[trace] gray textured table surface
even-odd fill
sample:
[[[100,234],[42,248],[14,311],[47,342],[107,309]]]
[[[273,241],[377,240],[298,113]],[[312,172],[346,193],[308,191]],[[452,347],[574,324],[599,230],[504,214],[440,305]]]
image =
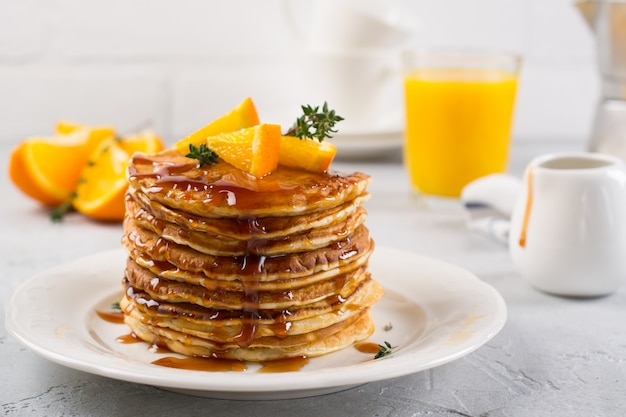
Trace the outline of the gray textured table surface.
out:
[[[626,287],[608,297],[586,300],[559,298],[541,293],[529,287],[517,275],[504,247],[486,238],[467,231],[459,210],[425,210],[409,192],[403,168],[397,156],[386,161],[370,162],[337,162],[336,168],[348,170],[357,169],[370,173],[374,178],[370,191],[368,226],[379,245],[412,251],[453,263],[471,271],[500,292],[508,306],[508,320],[502,331],[485,345],[463,358],[437,368],[394,379],[371,383],[331,395],[291,400],[265,401],[234,401],[199,398],[172,393],[155,388],[96,376],[66,368],[41,358],[16,342],[8,335],[4,322],[0,326],[0,414],[11,416],[100,416],[133,415],[158,416],[174,415],[265,416],[536,416],[616,416],[626,414]],[[4,145],[0,150],[0,188],[3,200],[0,211],[0,275],[0,301],[3,307],[17,286],[40,271],[75,258],[119,246],[121,226],[90,222],[78,215],[69,215],[62,224],[51,224],[45,211],[18,193],[9,182],[5,173],[10,146]],[[576,144],[521,142],[514,145],[510,171],[517,174],[533,156],[553,150],[578,149]]]

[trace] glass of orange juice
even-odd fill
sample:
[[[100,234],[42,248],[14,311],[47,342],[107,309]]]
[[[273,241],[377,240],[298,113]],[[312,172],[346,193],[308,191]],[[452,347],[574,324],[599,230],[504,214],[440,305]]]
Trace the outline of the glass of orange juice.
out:
[[[414,190],[423,195],[458,198],[464,186],[473,180],[492,173],[504,172],[507,167],[515,99],[521,60],[519,56],[512,54],[455,52],[411,51],[404,55],[404,82],[406,121],[404,160]]]

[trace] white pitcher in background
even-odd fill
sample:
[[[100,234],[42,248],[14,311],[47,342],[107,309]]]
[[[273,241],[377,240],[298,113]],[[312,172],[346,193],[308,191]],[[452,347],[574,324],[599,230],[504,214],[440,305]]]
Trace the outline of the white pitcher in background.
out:
[[[493,220],[479,224],[499,224],[500,233],[493,237],[506,236],[511,259],[522,277],[533,286],[548,293],[574,297],[590,297],[606,295],[616,291],[626,280],[626,169],[621,159],[605,154],[584,152],[548,154],[534,159],[527,167],[521,183],[513,177],[501,175],[479,179],[467,186],[462,198],[471,213],[473,207],[507,207],[498,211],[504,214],[510,207],[510,222]],[[510,205],[497,197],[504,195],[504,190],[515,190],[516,200]]]
[[[587,153],[545,155],[534,160],[526,169],[521,193],[513,210],[509,235],[509,248],[513,261],[524,278],[534,286],[546,292],[569,296],[598,296],[608,294],[616,290],[626,278],[626,174],[623,163],[617,158],[608,155]]]

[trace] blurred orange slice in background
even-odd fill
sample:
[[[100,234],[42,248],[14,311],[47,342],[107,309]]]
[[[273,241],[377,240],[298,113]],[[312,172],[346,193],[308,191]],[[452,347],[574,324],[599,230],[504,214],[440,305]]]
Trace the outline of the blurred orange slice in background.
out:
[[[67,133],[60,133],[50,137],[34,137],[25,140],[15,147],[11,153],[9,163],[9,176],[14,183],[23,193],[44,204],[50,206],[57,205],[67,201],[74,191],[82,170],[90,155],[102,140],[115,135],[114,128],[105,127],[92,129],[84,126],[75,125],[73,129]]]
[[[130,135],[121,139],[112,137],[104,141],[95,149],[81,173],[73,203],[74,208],[79,212],[94,219],[105,221],[119,221],[123,219],[125,210],[124,198],[128,185],[126,178],[126,171],[130,157],[136,152],[140,152],[149,154],[158,152],[164,148],[162,140],[153,132],[144,132],[138,134]]]
[[[114,136],[116,132],[115,128],[111,126],[91,126],[66,120],[60,120],[56,122],[55,127],[54,134],[69,134],[77,131],[86,130],[90,132],[90,134],[96,138],[104,139],[110,136]]]
[[[275,170],[278,164],[281,142],[281,130],[280,125],[272,124],[259,124],[254,126],[235,131],[207,137],[204,141],[210,149],[217,153],[219,157],[237,168],[247,172],[258,178],[262,177]]]
[[[320,142],[316,140],[308,139],[303,139],[293,136],[283,136],[281,141],[279,161],[279,165],[303,169],[308,171],[319,172],[323,172],[327,171],[335,156],[337,151],[336,147],[331,143],[326,141]]]
[[[184,152],[188,152],[190,143],[197,146],[205,142],[207,137],[235,131],[245,128],[257,125],[259,124],[259,119],[257,111],[252,99],[248,97],[236,107],[224,115],[216,119],[210,123],[177,142],[173,145],[175,149]]]

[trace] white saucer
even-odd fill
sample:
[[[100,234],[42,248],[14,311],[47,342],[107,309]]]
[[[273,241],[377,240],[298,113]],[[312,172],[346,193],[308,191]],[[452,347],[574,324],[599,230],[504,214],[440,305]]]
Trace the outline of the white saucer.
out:
[[[387,156],[394,152],[398,152],[403,147],[403,133],[399,131],[395,132],[359,133],[348,133],[342,134],[340,133],[328,140],[337,146],[337,160],[343,160],[368,159],[382,158]]]

